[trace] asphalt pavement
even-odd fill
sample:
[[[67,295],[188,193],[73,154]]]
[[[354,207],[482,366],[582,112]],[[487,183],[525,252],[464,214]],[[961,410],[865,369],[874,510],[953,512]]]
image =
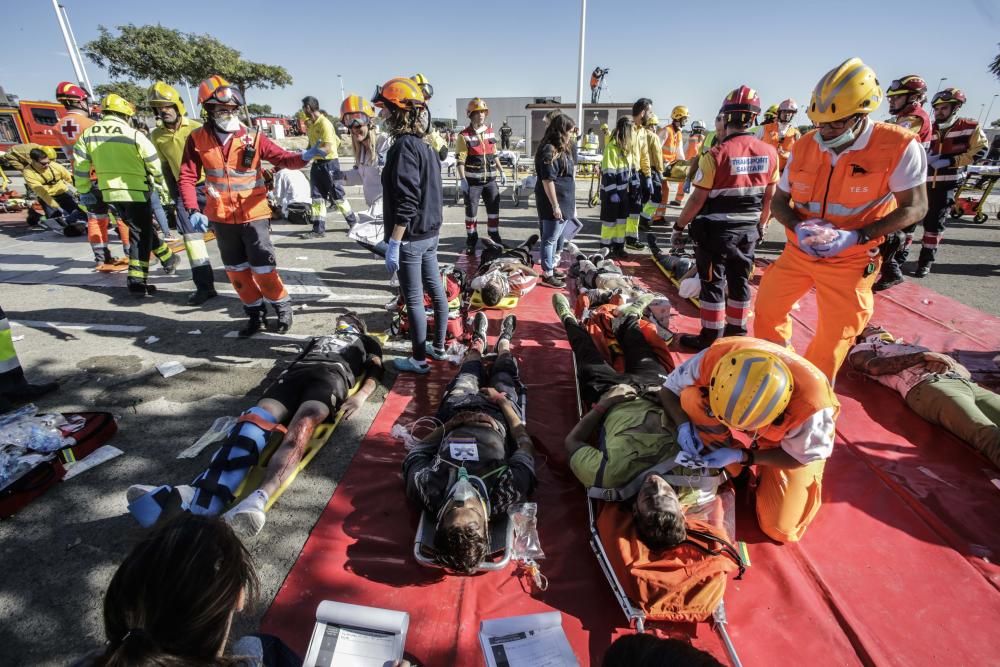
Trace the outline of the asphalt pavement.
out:
[[[62,665],[100,647],[104,641],[101,616],[103,594],[118,564],[142,532],[126,512],[125,491],[130,484],[188,483],[205,467],[212,451],[186,461],[175,458],[223,415],[236,415],[254,403],[268,383],[293,358],[300,338],[331,331],[336,315],[352,308],[363,316],[372,330],[386,330],[390,317],[382,305],[394,295],[381,262],[346,238],[344,220],[334,211],[326,239],[302,240],[295,235],[306,229],[282,222],[274,225],[279,267],[298,277],[293,337],[227,338],[241,326],[242,311],[234,294],[224,294],[195,309],[185,304],[189,274],[182,268],[178,278],[155,278],[165,289],[154,298],[136,300],[125,293],[123,273],[106,284],[83,284],[40,269],[37,274],[51,276],[43,283],[22,272],[0,286],[0,302],[12,323],[18,353],[31,380],[60,382],[60,390],[38,403],[44,411],[107,410],[118,416],[120,430],[111,443],[125,454],[54,487],[10,519],[0,521],[0,657],[4,665]],[[331,441],[269,513],[263,533],[248,542],[262,580],[262,600],[235,624],[234,636],[255,628],[337,485],[388,390],[381,386],[358,416],[340,426]],[[993,216],[984,226],[967,219],[950,225],[935,270],[921,284],[993,315],[1000,315],[998,260],[1000,222]],[[18,258],[5,254],[5,248],[50,248],[65,250],[15,222],[20,216],[2,216],[0,223],[0,276]],[[508,196],[502,206],[502,231],[507,240],[522,240],[536,230],[534,202],[514,209]],[[447,206],[440,253],[442,261],[453,262],[464,245],[463,208]],[[597,209],[585,207],[585,183],[580,184],[579,212],[586,226],[578,240],[584,248],[596,248],[599,232]],[[773,224],[761,255],[774,258],[782,245],[782,232]],[[76,239],[74,275],[83,275],[89,250],[84,239]],[[188,369],[170,378],[162,378],[155,365],[172,359]],[[217,284],[228,286],[212,243]],[[387,350],[390,357],[406,350],[405,344],[392,343]],[[350,193],[355,208],[362,205],[359,191]],[[45,263],[43,254],[30,261]]]

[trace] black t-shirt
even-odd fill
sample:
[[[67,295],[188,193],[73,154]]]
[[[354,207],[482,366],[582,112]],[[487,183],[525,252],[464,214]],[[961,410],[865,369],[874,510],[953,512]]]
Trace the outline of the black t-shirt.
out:
[[[289,370],[314,365],[335,366],[342,369],[342,365],[346,365],[353,377],[348,379],[348,386],[352,386],[356,378],[366,375],[377,380],[381,379],[382,366],[374,363],[373,358],[381,358],[383,352],[379,342],[371,336],[365,335],[350,336],[334,335],[313,338],[297,359]]]
[[[547,180],[555,183],[556,197],[564,217],[572,216],[576,208],[575,195],[574,163],[571,154],[560,154],[557,158],[555,147],[550,144],[544,144],[539,147],[535,157],[535,171],[537,178],[535,189],[535,199],[539,220],[554,220],[554,212],[548,197],[544,190],[543,182]]]
[[[504,125],[499,128],[499,132],[502,138],[508,138],[512,133],[512,128],[508,126]]]

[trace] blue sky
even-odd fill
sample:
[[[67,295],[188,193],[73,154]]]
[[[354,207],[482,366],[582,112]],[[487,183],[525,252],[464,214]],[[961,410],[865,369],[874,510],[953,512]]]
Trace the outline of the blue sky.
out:
[[[597,64],[611,68],[603,101],[631,101],[640,96],[651,96],[661,117],[675,104],[688,104],[694,117],[709,121],[727,91],[744,82],[758,89],[765,105],[793,96],[803,105],[818,77],[847,57],[859,56],[875,69],[884,85],[901,74],[920,73],[933,91],[941,77],[964,90],[970,100],[962,112],[975,118],[1000,89],[1000,85],[985,69],[1000,47],[1000,1],[982,0],[883,2],[798,3],[793,10],[774,2],[683,2],[589,0],[585,66],[588,74]],[[504,3],[368,1],[196,2],[189,0],[111,4],[64,0],[80,46],[96,35],[98,25],[159,23],[188,32],[208,32],[252,59],[285,66],[295,81],[286,89],[250,91],[250,101],[269,103],[279,112],[294,112],[304,94],[315,95],[328,110],[336,111],[340,98],[337,74],[343,74],[346,91],[369,96],[376,85],[393,76],[424,72],[436,87],[432,107],[436,116],[453,116],[456,97],[561,95],[564,101],[575,100],[580,2],[576,0],[511,0]],[[49,1],[8,3],[4,11],[5,58],[0,63],[0,85],[25,99],[51,99],[56,82],[75,78]],[[105,73],[89,62],[88,71],[94,84],[108,80]],[[1000,97],[990,116],[1000,118]],[[875,117],[887,115],[884,103]]]

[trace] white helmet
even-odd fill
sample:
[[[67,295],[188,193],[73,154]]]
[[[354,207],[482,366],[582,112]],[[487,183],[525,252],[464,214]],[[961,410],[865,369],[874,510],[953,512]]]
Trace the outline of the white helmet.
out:
[[[789,98],[783,101],[779,104],[778,111],[791,111],[797,113],[798,107],[794,99]]]
[[[694,120],[690,129],[695,130],[705,130],[706,128],[705,123],[700,120]]]

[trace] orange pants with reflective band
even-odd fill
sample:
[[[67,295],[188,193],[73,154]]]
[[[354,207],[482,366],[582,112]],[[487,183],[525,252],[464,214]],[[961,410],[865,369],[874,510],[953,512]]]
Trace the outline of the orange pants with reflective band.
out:
[[[824,259],[813,258],[788,242],[779,258],[765,270],[755,301],[756,312],[752,336],[787,346],[792,339],[792,323],[790,315],[792,308],[811,288],[815,288],[818,317],[815,333],[803,356],[814,364],[832,383],[855,340],[869,321],[874,309],[874,298],[871,288],[879,273],[882,258],[876,254],[873,258],[864,252]],[[874,270],[866,275],[868,267],[873,263]]]
[[[757,474],[756,489],[756,510],[759,526],[766,535],[780,542],[792,542],[800,540],[806,529],[815,517],[821,505],[822,478],[825,460],[820,460],[798,468],[784,470],[762,465],[756,467]],[[700,388],[692,386],[683,390],[680,397],[682,409],[690,419],[703,443],[709,448],[740,446],[733,438],[729,428],[712,415],[709,407],[707,393]],[[733,466],[731,473],[737,475],[741,466]]]
[[[92,247],[97,263],[103,263],[110,258],[108,228],[110,219],[108,214],[102,214],[87,212],[87,231],[88,241]],[[129,235],[127,225],[117,220],[118,231],[123,247],[127,248],[129,244]]]
[[[289,296],[278,273],[274,247],[270,237],[268,220],[259,220],[243,224],[218,223],[214,226],[219,250],[228,277],[244,306],[259,307],[266,301],[273,303],[289,301]]]

